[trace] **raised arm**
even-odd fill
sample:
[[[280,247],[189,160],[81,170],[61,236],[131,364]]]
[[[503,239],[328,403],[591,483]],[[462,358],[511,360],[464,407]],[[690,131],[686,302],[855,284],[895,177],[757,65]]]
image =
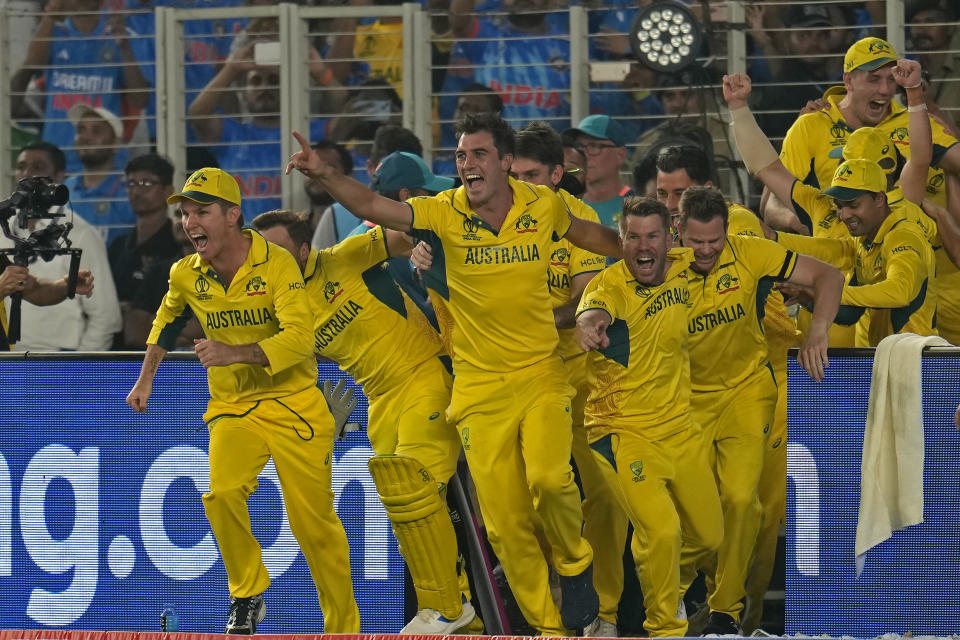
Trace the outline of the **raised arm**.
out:
[[[813,315],[807,337],[798,354],[798,361],[811,377],[818,381],[823,381],[824,369],[829,365],[827,352],[828,346],[828,330],[838,311],[845,280],[841,271],[827,263],[798,253],[795,269],[786,282],[812,288],[813,294]]]
[[[302,148],[292,155],[284,173],[297,170],[309,178],[318,180],[332,197],[359,218],[366,219],[390,229],[407,232],[412,228],[413,215],[411,207],[405,203],[392,200],[379,195],[354,179],[343,175],[338,168],[325,163],[315,151],[311,149],[308,141],[298,132],[294,130],[293,135]]]
[[[734,137],[739,151],[749,172],[760,179],[769,190],[782,202],[787,203],[791,202],[793,185],[796,179],[783,164],[773,146],[758,125],[754,116],[749,108],[747,100],[752,90],[751,79],[745,74],[723,75],[723,96],[730,110]]]
[[[917,61],[901,59],[893,70],[893,76],[896,82],[906,90],[908,105],[908,128],[910,144],[910,159],[906,162],[899,179],[905,198],[919,205],[924,198],[927,179],[933,153],[932,132],[929,115],[924,100],[921,78],[921,65]]]
[[[200,142],[214,142],[219,141],[223,128],[222,118],[213,116],[225,93],[230,90],[230,86],[236,77],[254,68],[254,63],[252,58],[254,43],[251,43],[229,57],[221,68],[189,106],[188,111],[189,121]]]

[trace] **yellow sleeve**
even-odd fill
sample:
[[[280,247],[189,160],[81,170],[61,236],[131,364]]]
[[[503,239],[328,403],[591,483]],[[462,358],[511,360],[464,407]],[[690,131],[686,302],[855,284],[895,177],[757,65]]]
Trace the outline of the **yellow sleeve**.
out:
[[[538,186],[537,188],[540,193],[541,197],[545,198],[548,207],[554,234],[553,241],[558,241],[565,236],[571,224],[570,216],[573,214],[567,204],[561,196],[546,187]]]
[[[751,238],[734,237],[729,239],[732,244],[736,242],[738,253],[743,262],[754,274],[757,278],[770,277],[780,280],[788,279],[792,274],[796,264],[796,253],[777,243],[761,238]]]
[[[590,273],[597,272],[603,269],[606,263],[605,257],[569,243],[571,252],[569,264],[570,276],[572,278],[583,273]],[[570,205],[570,212],[579,218],[599,223],[599,217],[594,209],[579,199],[570,196],[564,198]]]
[[[299,267],[291,254],[285,252],[273,251],[269,261],[269,281],[280,283],[275,289],[273,302],[279,329],[278,333],[258,342],[269,363],[264,369],[269,375],[273,375],[290,367],[313,355],[313,316]]]
[[[592,309],[599,309],[607,312],[611,318],[611,323],[622,315],[622,297],[617,287],[606,286],[607,282],[617,269],[617,264],[603,271],[603,272],[588,283],[582,296],[577,311],[577,315]]]
[[[931,118],[931,122],[933,149],[931,167],[938,167],[940,161],[944,155],[952,146],[958,142],[937,120]]]
[[[791,201],[800,220],[812,231],[833,212],[834,207],[831,198],[824,196],[820,190],[797,179],[793,184],[791,191]]]
[[[874,284],[845,286],[840,304],[866,308],[898,308],[907,306],[916,298],[928,276],[923,251],[930,248],[921,246],[926,242],[918,233],[891,230],[884,239],[882,252],[885,263],[885,276],[883,280]]]
[[[780,232],[777,235],[777,243],[786,248],[801,254],[805,254],[821,260],[836,267],[842,271],[849,271],[854,268],[856,261],[856,241],[852,239],[826,238],[817,238]]]
[[[410,198],[406,202],[411,208],[413,212],[411,226],[414,229],[418,229],[431,230],[437,233],[440,229],[440,218],[437,198],[424,196]]]
[[[728,235],[734,235],[746,237],[764,238],[764,233],[758,217],[752,212],[741,205],[733,203],[729,206],[728,215]]]
[[[331,247],[329,260],[336,263],[349,265],[359,271],[363,271],[389,258],[384,231],[379,225],[372,228],[365,233],[348,237]]]
[[[812,135],[807,126],[813,114],[799,116],[787,132],[782,145],[780,156],[781,161],[790,173],[800,180],[804,179],[810,171],[813,158],[807,136]]]
[[[184,263],[185,258],[171,266],[168,288],[154,319],[151,331],[146,341],[146,345],[155,344],[169,351],[175,348],[177,339],[187,320],[185,312],[186,303],[177,278],[185,269],[189,269]]]

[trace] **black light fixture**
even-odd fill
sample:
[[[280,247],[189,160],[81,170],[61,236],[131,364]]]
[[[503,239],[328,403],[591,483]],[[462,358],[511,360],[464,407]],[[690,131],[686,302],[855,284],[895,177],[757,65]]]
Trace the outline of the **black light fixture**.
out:
[[[632,49],[639,62],[654,71],[667,73],[680,71],[692,64],[700,50],[703,39],[703,33],[697,18],[687,5],[674,0],[661,0],[650,5],[639,11],[632,22],[629,36]]]

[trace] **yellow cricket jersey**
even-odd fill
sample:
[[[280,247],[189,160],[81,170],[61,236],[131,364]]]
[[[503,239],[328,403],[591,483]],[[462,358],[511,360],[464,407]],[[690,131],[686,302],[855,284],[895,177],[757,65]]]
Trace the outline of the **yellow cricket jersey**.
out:
[[[796,322],[787,312],[783,296],[779,291],[775,290],[768,295],[765,305],[763,320],[763,330],[770,348],[788,348],[796,344],[798,334]],[[731,202],[728,206],[728,234],[744,237],[765,238],[764,233],[758,217],[750,210],[737,203]]]
[[[258,343],[269,361],[267,366],[240,364],[208,368],[208,383],[212,401],[231,403],[251,402],[294,394],[317,384],[317,366],[312,351],[313,318],[299,267],[289,252],[266,241],[259,233],[244,228],[243,233],[252,239],[252,243],[246,259],[229,285],[224,283],[210,265],[197,254],[185,257],[171,267],[169,288],[157,313],[147,344],[156,344],[168,350],[175,346],[176,339],[187,319],[184,313],[187,306],[191,307],[207,338],[233,345]]]
[[[622,261],[615,263],[596,276],[586,287],[577,314],[597,308],[608,313],[612,320],[606,332],[611,344],[606,348],[588,353],[588,372],[591,390],[585,405],[585,426],[591,428],[590,439],[595,440],[609,432],[630,431],[651,440],[660,440],[692,426],[689,407],[691,391],[687,325],[689,297],[687,268],[693,261],[693,250],[676,247],[668,252],[669,264],[664,283],[653,288],[639,284]]]
[[[815,238],[783,233],[778,234],[778,242],[788,249],[811,255],[845,270],[853,270],[854,276],[844,288],[840,304],[859,310],[870,309],[869,332],[869,345],[876,346],[882,338],[895,333],[912,332],[921,335],[936,335],[935,320],[938,294],[935,277],[935,261],[932,248],[918,226],[901,212],[891,212],[883,222],[872,243],[853,238]]]
[[[734,388],[768,362],[768,350],[762,324],[766,299],[775,281],[790,278],[796,265],[796,255],[776,243],[764,239],[728,235],[726,245],[712,270],[706,276],[687,268],[691,306],[688,330],[690,337],[691,381],[694,392],[713,391]]]
[[[567,303],[570,299],[571,282],[576,276],[586,273],[596,273],[603,269],[606,263],[606,258],[574,245],[566,239],[561,239],[554,247],[551,253],[547,272],[550,293],[555,308]],[[586,220],[600,223],[599,217],[594,209],[581,200],[561,189],[557,192],[573,215]],[[568,329],[558,329],[559,336],[558,355],[565,359],[584,353],[575,339],[576,328]]]
[[[9,350],[13,348],[9,341],[8,336],[9,335],[8,322],[4,301],[0,298],[0,350]]]
[[[844,98],[844,93],[831,90],[824,96],[830,106],[826,110],[799,116],[787,133],[783,143],[780,158],[788,170],[800,180],[819,188],[826,188],[831,182],[832,177],[841,160],[829,157],[830,150],[845,145],[848,134],[853,131],[843,119],[837,105]],[[944,207],[946,202],[943,171],[935,167],[947,150],[958,142],[939,123],[931,119],[933,139],[933,158],[926,189],[931,198]],[[910,157],[907,110],[892,100],[888,117],[875,127],[888,136],[905,159]],[[801,217],[801,221],[813,229],[812,225]]]
[[[412,198],[407,201],[413,210],[412,233],[417,238],[439,243],[443,250],[443,273],[435,273],[434,277],[444,279],[453,323],[452,345],[455,371],[459,363],[465,363],[476,369],[501,372],[514,371],[543,360],[554,353],[559,340],[552,312],[553,304],[544,278],[554,244],[565,235],[570,225],[570,215],[564,201],[549,188],[510,179],[514,202],[498,232],[471,210],[463,187],[446,191],[435,196]],[[435,256],[431,272],[439,268]]]
[[[372,399],[400,384],[409,381],[410,371],[425,361],[443,353],[439,337],[419,308],[404,294],[384,267],[383,262],[389,257],[383,229],[377,225],[365,234],[349,237],[332,247],[320,251],[311,250],[303,276],[315,315],[314,346],[315,352],[336,362],[362,386],[365,394]]]
[[[403,96],[403,36],[401,23],[391,24],[385,24],[378,20],[370,25],[357,25],[354,43],[354,56],[369,65],[369,77],[386,80],[402,100]]]

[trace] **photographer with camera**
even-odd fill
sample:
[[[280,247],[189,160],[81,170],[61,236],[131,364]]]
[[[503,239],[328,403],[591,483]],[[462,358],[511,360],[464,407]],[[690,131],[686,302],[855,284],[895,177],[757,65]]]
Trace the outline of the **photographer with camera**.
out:
[[[104,242],[96,229],[66,208],[54,205],[40,207],[28,216],[21,211],[5,220],[14,239],[0,233],[0,248],[6,256],[17,254],[27,259],[25,267],[37,281],[40,293],[34,291],[35,287],[15,265],[3,270],[14,269],[6,282],[13,283],[11,293],[23,293],[28,304],[23,305],[21,316],[22,335],[15,346],[18,350],[41,351],[75,350],[98,351],[111,349],[114,334],[122,328],[120,310]],[[49,178],[52,183],[43,180],[33,181],[34,190],[53,190],[63,180],[66,163],[64,154],[58,147],[46,142],[36,142],[24,146],[17,159],[15,176],[18,182],[25,178]],[[67,236],[59,220],[72,223],[69,233],[69,246],[82,252],[77,287],[80,296],[64,299],[68,293],[65,282],[55,287],[63,287],[63,294],[44,296],[57,292],[44,283],[57,283],[70,271],[71,261],[70,251],[58,249],[68,244],[59,236]],[[14,196],[54,204],[48,193],[36,199],[36,194],[22,194],[19,183]],[[87,276],[98,283],[95,290],[85,292]],[[54,304],[50,309],[39,309],[38,304]],[[4,337],[8,330],[4,324]]]

